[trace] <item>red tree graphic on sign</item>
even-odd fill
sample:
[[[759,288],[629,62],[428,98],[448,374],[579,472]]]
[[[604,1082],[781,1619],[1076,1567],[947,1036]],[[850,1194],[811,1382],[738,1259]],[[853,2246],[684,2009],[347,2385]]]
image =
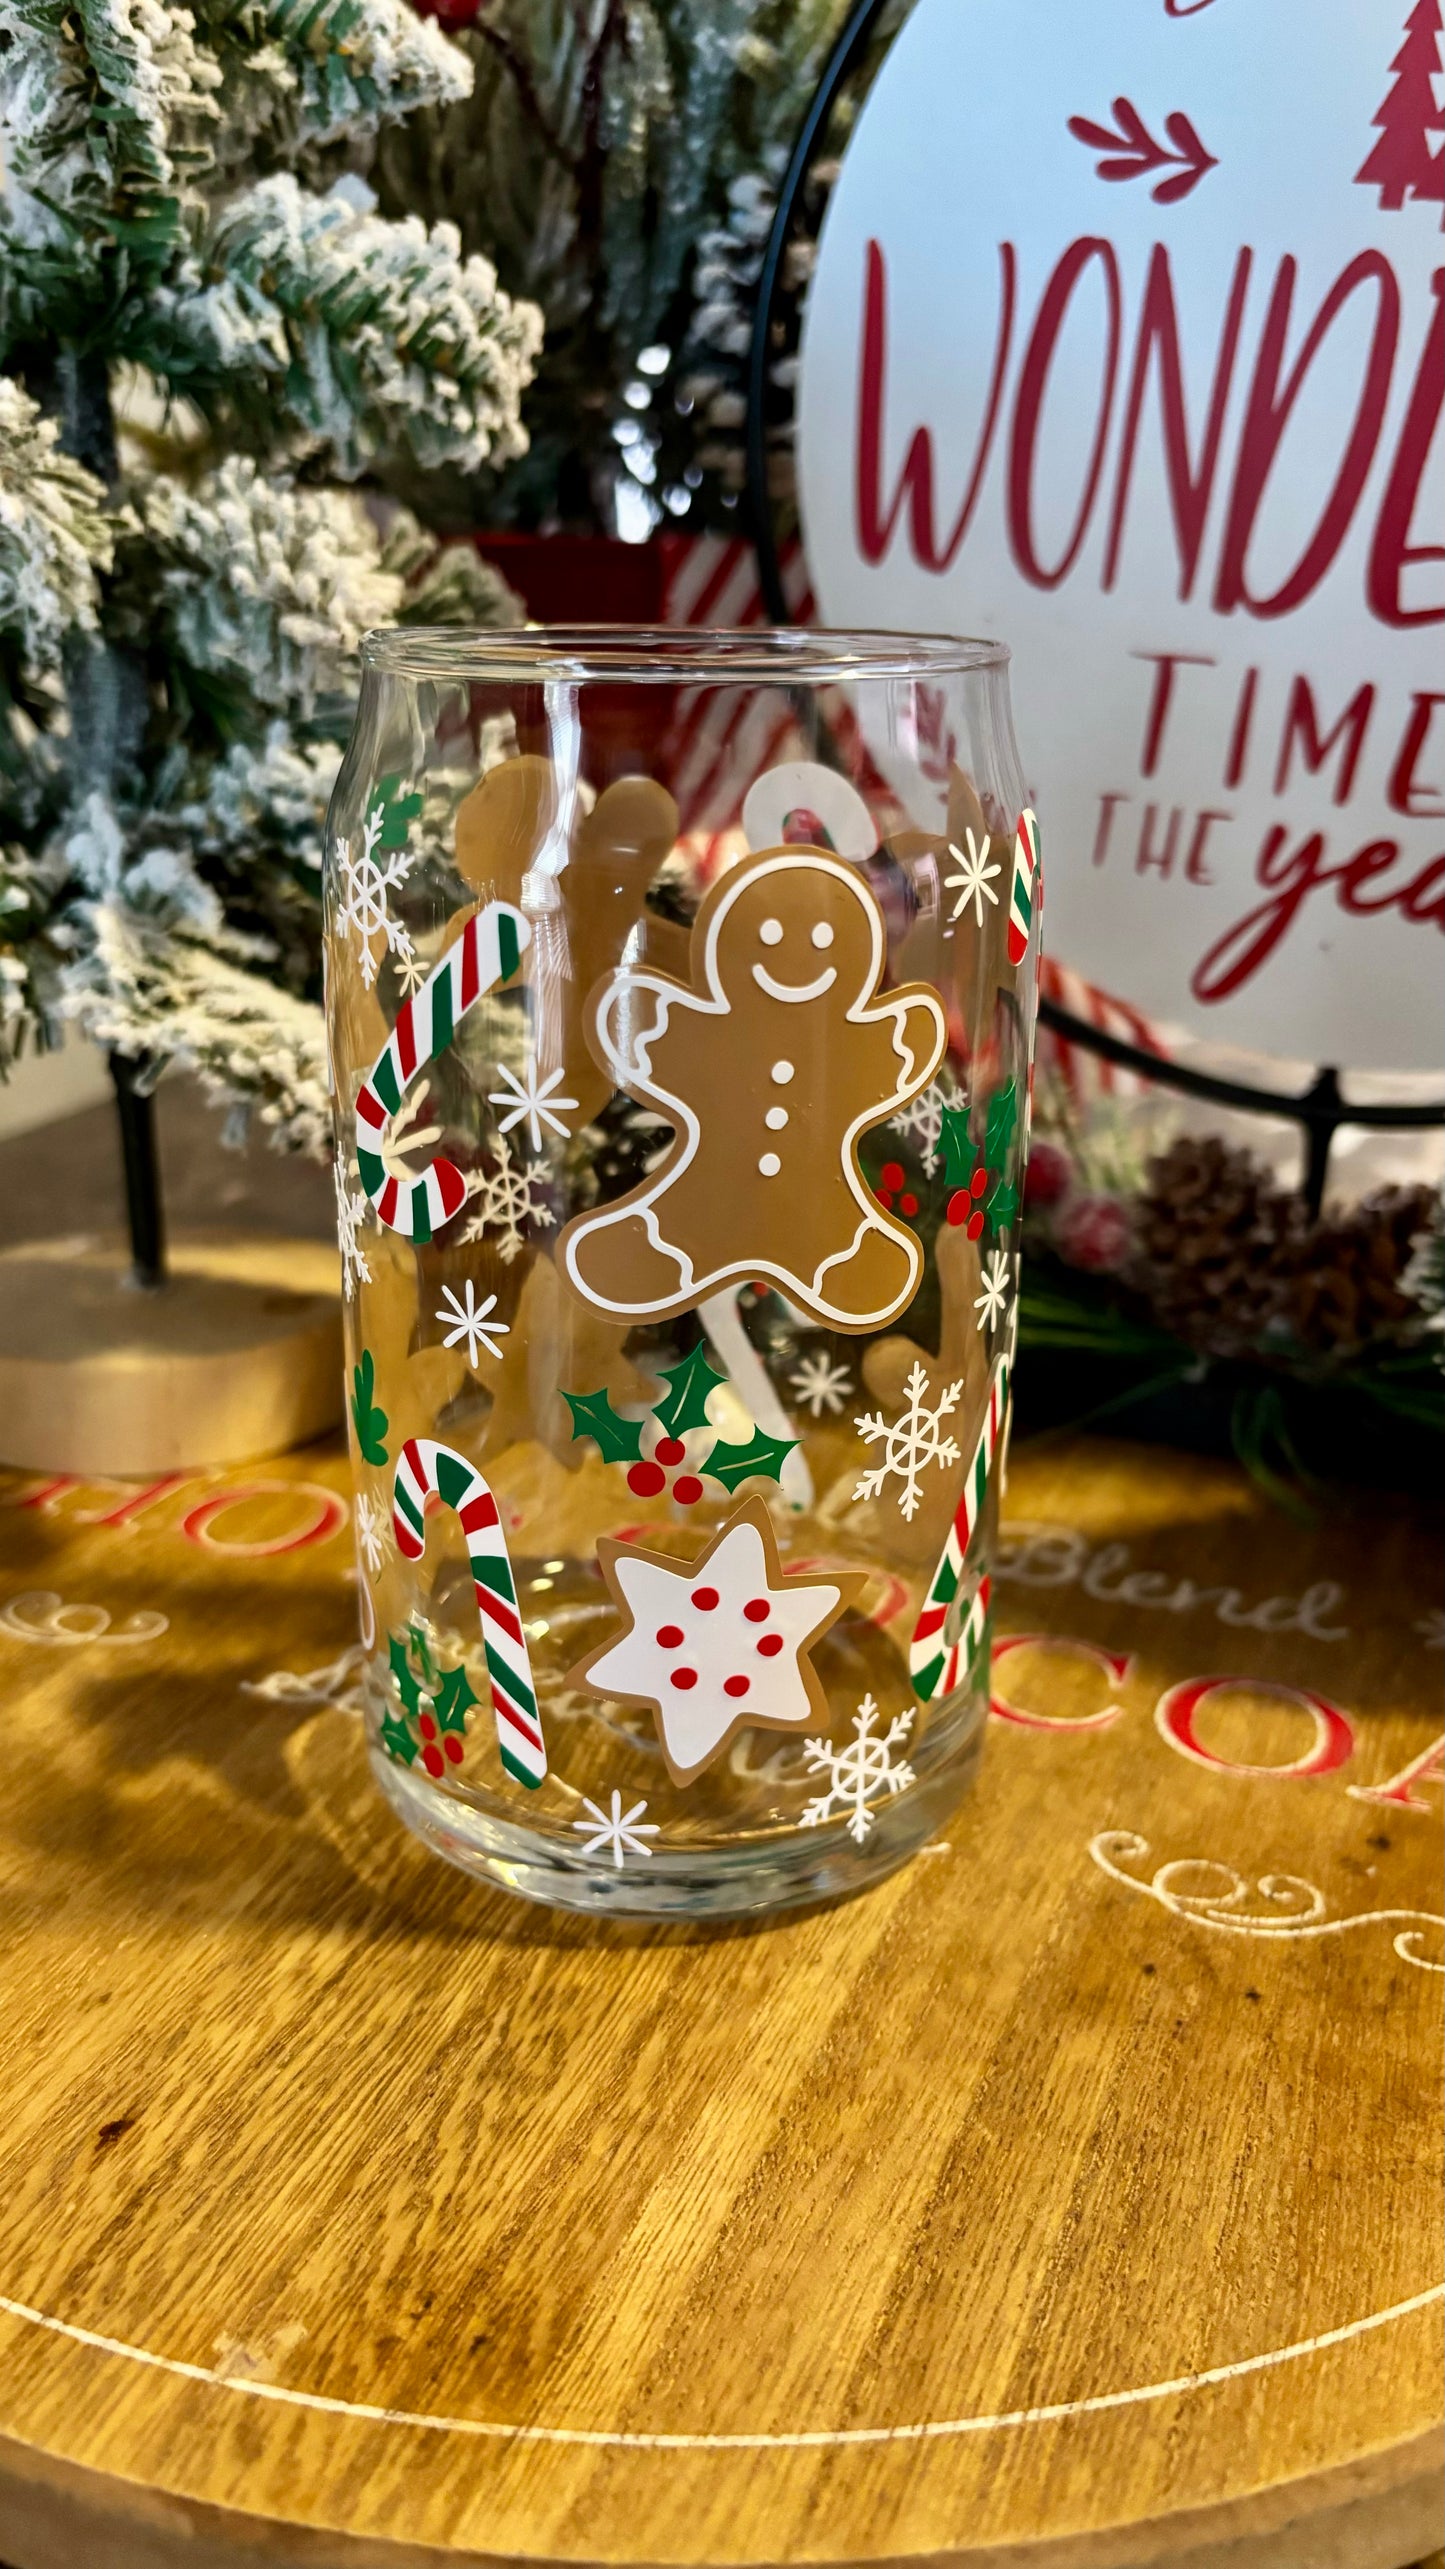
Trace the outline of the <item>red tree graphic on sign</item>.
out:
[[[1407,199],[1445,202],[1445,149],[1431,153],[1428,136],[1445,132],[1445,114],[1435,96],[1434,77],[1439,68],[1440,0],[1418,0],[1406,21],[1404,40],[1390,67],[1395,77],[1372,121],[1381,134],[1356,176],[1356,182],[1377,185],[1381,209],[1398,210]]]

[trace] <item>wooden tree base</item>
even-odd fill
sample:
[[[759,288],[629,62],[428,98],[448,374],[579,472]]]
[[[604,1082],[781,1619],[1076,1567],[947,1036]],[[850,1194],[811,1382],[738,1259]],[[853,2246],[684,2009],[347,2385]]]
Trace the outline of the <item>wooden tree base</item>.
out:
[[[325,1432],[342,1413],[342,1341],[335,1252],[320,1242],[221,1234],[182,1236],[170,1247],[170,1279],[157,1291],[138,1290],[131,1281],[129,1249],[119,1237],[89,1234],[29,1243],[0,1255],[0,1462],[27,1469],[143,1476],[181,1467],[224,1464],[282,1451]]]

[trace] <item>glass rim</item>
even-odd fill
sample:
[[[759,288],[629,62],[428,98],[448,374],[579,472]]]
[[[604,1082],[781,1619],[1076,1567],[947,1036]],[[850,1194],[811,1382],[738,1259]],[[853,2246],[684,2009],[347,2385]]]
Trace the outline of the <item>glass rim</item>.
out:
[[[788,627],[717,628],[599,623],[592,625],[490,627],[420,626],[373,629],[360,643],[363,670],[410,678],[514,684],[810,685],[956,676],[1004,669],[1012,656],[1008,646],[994,639],[891,631]]]

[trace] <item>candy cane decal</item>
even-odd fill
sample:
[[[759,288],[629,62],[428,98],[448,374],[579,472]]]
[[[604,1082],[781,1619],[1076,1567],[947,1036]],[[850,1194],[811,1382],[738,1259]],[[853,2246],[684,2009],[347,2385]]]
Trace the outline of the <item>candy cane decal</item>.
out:
[[[511,979],[530,940],[530,925],[519,910],[503,902],[490,902],[468,919],[461,935],[399,1014],[386,1045],[356,1099],[358,1175],[381,1221],[420,1246],[457,1213],[467,1196],[466,1180],[453,1163],[439,1156],[413,1181],[389,1173],[380,1150],[388,1128],[415,1073],[448,1048],[463,1017],[481,996]]]
[[[958,1579],[946,1551],[919,1617],[910,1648],[910,1671],[915,1693],[923,1703],[950,1692],[967,1679],[981,1650],[987,1624],[991,1590],[989,1578],[983,1578],[953,1644],[943,1645],[940,1634]]]
[[[969,1673],[983,1645],[989,1607],[990,1581],[984,1577],[953,1645],[944,1645],[939,1638],[962,1575],[964,1561],[986,1496],[993,1460],[1009,1411],[1009,1366],[1001,1360],[990,1383],[988,1405],[955,1514],[911,1639],[908,1657],[914,1692],[924,1703],[956,1686]]]
[[[395,1471],[393,1517],[397,1546],[403,1557],[414,1562],[424,1556],[426,1503],[433,1494],[457,1515],[465,1535],[480,1617],[500,1754],[505,1771],[528,1789],[542,1784],[547,1772],[545,1744],[510,1560],[495,1498],[483,1476],[455,1450],[431,1440],[411,1439],[404,1446]]]
[[[1039,867],[1040,850],[1038,824],[1032,809],[1024,809],[1016,828],[1009,914],[1007,926],[1007,950],[1010,963],[1016,967],[1023,961],[1038,906],[1040,888]]]

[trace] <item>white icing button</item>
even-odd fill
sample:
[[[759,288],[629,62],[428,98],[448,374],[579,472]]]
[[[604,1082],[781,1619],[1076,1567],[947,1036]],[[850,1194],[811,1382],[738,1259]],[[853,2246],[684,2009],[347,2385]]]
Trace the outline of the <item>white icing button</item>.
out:
[[[776,1106],[766,1111],[765,1122],[768,1129],[776,1131],[784,1129],[789,1121],[788,1111],[780,1106]]]
[[[759,932],[761,942],[768,946],[775,946],[781,942],[784,934],[782,923],[775,919],[769,918],[762,923]]]
[[[794,1065],[786,1059],[781,1059],[772,1066],[770,1077],[775,1084],[782,1085],[789,1083],[794,1076]]]
[[[834,941],[834,930],[831,924],[824,922],[818,922],[811,931],[811,944],[818,949],[827,949]]]
[[[778,1174],[781,1168],[781,1161],[777,1153],[769,1152],[762,1155],[758,1162],[759,1173],[767,1177]]]

